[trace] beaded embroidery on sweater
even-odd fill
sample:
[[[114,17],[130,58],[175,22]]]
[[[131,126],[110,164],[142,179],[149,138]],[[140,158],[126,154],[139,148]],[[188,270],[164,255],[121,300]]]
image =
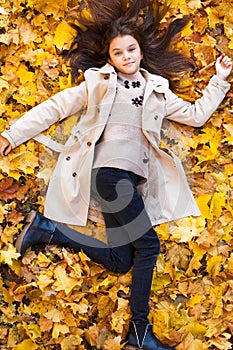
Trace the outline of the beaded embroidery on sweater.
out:
[[[149,160],[148,155],[148,142],[142,131],[142,113],[143,99],[146,81],[140,72],[130,76],[118,73],[116,96],[108,120],[103,133],[96,147],[94,163],[94,168],[103,167],[113,167],[131,171],[140,176],[147,178],[148,174],[148,164]]]

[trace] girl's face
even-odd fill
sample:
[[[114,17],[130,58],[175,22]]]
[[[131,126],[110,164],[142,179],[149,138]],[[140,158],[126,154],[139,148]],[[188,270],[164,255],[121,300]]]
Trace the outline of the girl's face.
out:
[[[109,58],[108,62],[113,66],[120,72],[126,74],[133,74],[139,71],[140,65],[142,58],[142,52],[137,40],[133,36],[129,35],[121,35],[123,36],[118,36],[114,38],[111,42],[109,46]]]

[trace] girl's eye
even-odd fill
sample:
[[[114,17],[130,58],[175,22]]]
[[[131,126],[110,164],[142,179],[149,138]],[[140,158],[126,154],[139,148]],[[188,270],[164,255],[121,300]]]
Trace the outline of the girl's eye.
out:
[[[130,50],[131,52],[135,50],[135,48],[130,48],[129,52]]]

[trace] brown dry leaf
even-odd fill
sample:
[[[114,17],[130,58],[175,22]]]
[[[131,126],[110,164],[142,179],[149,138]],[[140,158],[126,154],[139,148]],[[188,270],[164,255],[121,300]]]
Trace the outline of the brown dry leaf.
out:
[[[24,216],[22,214],[15,210],[11,211],[11,212],[7,214],[7,216],[6,220],[14,225],[16,225],[22,221],[24,220]]]
[[[51,319],[47,319],[42,316],[41,316],[39,321],[38,323],[40,327],[40,330],[43,332],[48,332],[52,329],[53,325],[53,321]]]
[[[0,181],[0,197],[1,199],[6,201],[7,200],[15,198],[15,194],[16,194],[20,187],[21,186],[12,179],[14,178],[9,178],[3,179]]]
[[[76,331],[75,335],[70,335],[66,337],[63,339],[62,340],[60,344],[61,344],[61,349],[64,350],[74,350],[78,349],[82,350],[82,349],[84,350],[84,348],[85,347],[81,346],[82,341],[82,337],[81,336],[83,333],[83,331],[79,329],[79,334],[77,329],[77,333]]]

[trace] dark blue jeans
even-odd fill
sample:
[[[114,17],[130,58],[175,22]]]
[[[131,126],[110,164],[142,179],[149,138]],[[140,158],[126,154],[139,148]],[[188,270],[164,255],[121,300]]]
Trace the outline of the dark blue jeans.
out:
[[[77,251],[81,249],[94,261],[115,272],[125,273],[133,266],[132,284],[130,298],[130,303],[132,314],[132,321],[143,324],[148,322],[147,318],[149,311],[148,303],[149,299],[154,267],[160,250],[160,243],[156,233],[151,225],[150,220],[145,210],[143,200],[136,187],[138,179],[137,175],[131,172],[115,168],[101,168],[93,171],[92,184],[92,192],[100,199],[103,215],[105,220],[108,239],[108,245],[105,244],[93,238],[78,233],[63,225],[58,224],[51,244],[61,244]]]

